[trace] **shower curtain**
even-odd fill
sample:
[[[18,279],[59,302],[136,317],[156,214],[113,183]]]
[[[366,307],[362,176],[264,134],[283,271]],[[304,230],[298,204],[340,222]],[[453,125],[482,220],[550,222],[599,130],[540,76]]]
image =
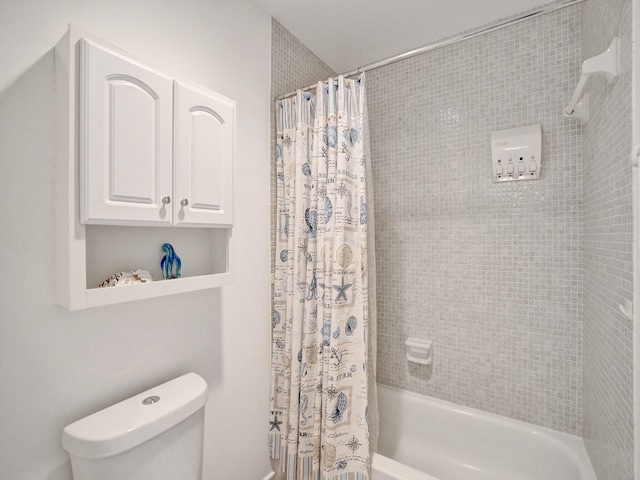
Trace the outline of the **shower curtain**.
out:
[[[365,105],[364,75],[355,80],[342,77],[318,84],[315,95],[298,91],[295,96],[277,102],[277,216],[272,328],[272,379],[269,448],[277,479],[298,480],[369,479],[370,457],[377,439],[377,404],[375,398],[375,316],[372,200]]]

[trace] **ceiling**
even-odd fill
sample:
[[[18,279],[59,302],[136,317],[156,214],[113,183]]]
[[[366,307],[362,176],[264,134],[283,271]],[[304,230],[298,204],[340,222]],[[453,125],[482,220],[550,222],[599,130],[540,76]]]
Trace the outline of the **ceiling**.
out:
[[[334,70],[338,73],[342,73],[427,45],[443,38],[493,22],[548,3],[543,0],[322,0],[250,0],[273,17]]]

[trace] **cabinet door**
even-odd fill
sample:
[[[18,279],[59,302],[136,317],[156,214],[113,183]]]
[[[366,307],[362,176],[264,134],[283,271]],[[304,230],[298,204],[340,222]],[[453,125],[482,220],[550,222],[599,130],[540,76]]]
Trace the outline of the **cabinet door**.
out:
[[[172,134],[173,85],[172,80],[116,52],[99,46],[84,39],[80,42],[79,150],[80,164],[80,217],[83,224],[141,225],[171,225],[172,221]]]
[[[232,174],[234,147],[235,102],[213,92],[195,89],[175,81],[174,98],[174,190],[175,194],[174,213],[174,225],[181,226],[228,227],[232,225]]]

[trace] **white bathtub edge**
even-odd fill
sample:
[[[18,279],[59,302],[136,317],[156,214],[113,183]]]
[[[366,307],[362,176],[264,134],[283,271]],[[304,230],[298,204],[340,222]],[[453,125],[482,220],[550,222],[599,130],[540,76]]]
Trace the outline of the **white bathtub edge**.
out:
[[[581,475],[584,480],[597,480],[589,457],[583,439],[573,435],[534,425],[523,422],[518,422],[530,426],[532,434],[540,436],[544,438],[550,443],[554,445],[565,453],[567,457],[571,458],[578,469]]]
[[[407,466],[378,453],[374,453],[372,456],[372,480],[440,480],[435,477]]]
[[[564,453],[574,464],[581,475],[581,480],[597,480],[582,438],[577,436],[540,426],[497,414],[469,407],[459,405],[452,402],[378,383],[377,387],[379,392],[386,390],[406,398],[411,399],[420,403],[427,402],[436,408],[457,413],[510,429],[518,430],[532,436],[536,436],[553,445]]]

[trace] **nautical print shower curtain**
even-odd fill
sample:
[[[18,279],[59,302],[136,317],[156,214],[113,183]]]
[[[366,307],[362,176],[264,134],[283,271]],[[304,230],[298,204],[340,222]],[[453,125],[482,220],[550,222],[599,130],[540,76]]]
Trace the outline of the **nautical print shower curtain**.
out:
[[[371,449],[377,433],[377,409],[375,398],[374,330],[370,275],[373,262],[371,240],[371,199],[369,161],[366,154],[367,137],[364,80],[362,76],[356,80],[340,77],[318,85],[315,94],[298,91],[295,97],[279,101],[277,105],[277,218],[272,333],[272,382],[269,445],[272,461],[279,480],[369,480]]]

